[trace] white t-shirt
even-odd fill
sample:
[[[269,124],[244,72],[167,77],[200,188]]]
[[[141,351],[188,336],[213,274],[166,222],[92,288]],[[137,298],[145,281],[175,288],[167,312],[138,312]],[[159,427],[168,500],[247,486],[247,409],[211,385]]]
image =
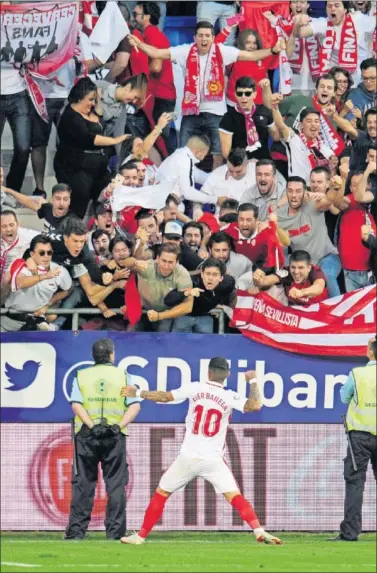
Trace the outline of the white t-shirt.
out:
[[[283,143],[287,151],[288,165],[288,170],[289,176],[301,176],[308,184],[312,167],[308,156],[309,154],[308,148],[298,135],[291,129],[289,138],[285,141]],[[322,145],[321,152],[326,159],[329,159],[334,153],[330,148],[325,145]]]
[[[72,280],[67,270],[63,267],[51,261],[51,269],[60,268],[60,273],[57,277],[47,280],[41,281],[31,288],[18,289],[12,284],[12,290],[5,303],[6,308],[19,312],[34,312],[38,309],[50,303],[52,297],[60,287],[63,291],[69,290],[72,284]],[[20,271],[20,274],[27,276],[33,276],[30,270],[26,268]],[[38,270],[38,274],[43,276],[45,271]]]
[[[184,44],[182,45],[170,48],[171,56],[172,61],[181,67],[185,74],[187,67],[187,59],[191,48],[194,44]],[[222,116],[227,112],[225,97],[225,85],[224,88],[224,95],[222,101],[200,101],[199,111]],[[237,61],[240,51],[236,48],[228,46],[224,46],[223,44],[218,44],[223,59],[224,73],[225,71],[225,67]],[[209,54],[199,56],[200,64],[200,92],[202,95],[203,91],[204,77],[209,58]]]
[[[248,161],[247,171],[244,177],[239,180],[234,179],[231,175],[228,174],[228,168],[227,164],[222,165],[210,173],[203,186],[202,191],[216,197],[220,197],[225,196],[240,201],[241,196],[256,183],[255,170],[255,162]]]
[[[11,95],[19,93],[26,89],[26,83],[24,79],[20,74],[18,70],[5,68],[1,67],[0,73],[1,95]]]
[[[212,382],[202,383],[196,382],[187,387],[183,387],[172,391],[175,401],[189,399],[189,407],[185,421],[186,429],[185,437],[181,447],[180,453],[190,458],[205,459],[216,459],[223,457],[227,430],[233,409],[243,412],[247,400],[234,391],[224,389],[222,384]]]
[[[361,12],[356,12],[351,15],[355,28],[357,36],[358,56],[357,70],[353,75],[354,82],[358,84],[361,79],[360,65],[362,61],[370,57],[371,57],[371,52],[373,33],[376,23],[375,17],[362,14]],[[309,25],[312,28],[314,35],[319,35],[321,44],[322,44],[327,31],[328,18],[313,18]],[[334,47],[331,58],[331,67],[335,66],[339,66],[339,53],[342,25],[338,25],[334,27],[336,37]]]
[[[307,54],[305,48],[303,51],[303,58],[302,65],[301,69],[299,73],[292,73],[292,90],[293,92],[297,91],[301,93],[305,92],[312,93],[315,89],[315,83],[314,83],[311,75],[309,63]]]

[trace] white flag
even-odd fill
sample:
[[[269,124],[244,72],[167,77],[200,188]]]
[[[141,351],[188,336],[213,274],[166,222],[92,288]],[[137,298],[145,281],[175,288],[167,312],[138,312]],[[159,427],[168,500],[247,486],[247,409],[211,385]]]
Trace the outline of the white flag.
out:
[[[116,2],[110,2],[108,1],[105,8],[101,14],[90,37],[91,50],[95,57],[99,59],[102,63],[106,63],[109,58],[124,37],[130,34],[129,28]]]
[[[170,183],[165,182],[138,188],[136,188],[125,186],[120,186],[115,188],[110,200],[113,212],[118,212],[128,206],[138,206],[149,209],[160,209],[164,207],[167,197],[171,191],[172,187]]]

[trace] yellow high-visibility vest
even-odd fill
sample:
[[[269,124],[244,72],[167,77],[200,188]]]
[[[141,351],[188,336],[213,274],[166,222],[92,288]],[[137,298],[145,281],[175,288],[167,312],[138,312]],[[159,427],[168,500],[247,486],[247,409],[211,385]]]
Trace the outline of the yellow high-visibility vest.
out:
[[[354,368],[352,372],[354,377],[356,390],[354,395],[349,405],[346,419],[348,430],[354,430],[368,432],[377,436],[376,425],[376,364],[371,364],[363,367]]]
[[[101,423],[101,418],[105,418],[108,425],[118,424],[123,416],[126,409],[125,398],[120,396],[121,388],[126,385],[126,375],[124,371],[112,365],[105,365],[101,364],[78,371],[77,376],[78,385],[83,397],[83,406],[86,411],[95,424]],[[75,432],[77,433],[81,428],[83,424],[80,418],[76,415],[75,420]],[[127,436],[127,428],[120,430]]]

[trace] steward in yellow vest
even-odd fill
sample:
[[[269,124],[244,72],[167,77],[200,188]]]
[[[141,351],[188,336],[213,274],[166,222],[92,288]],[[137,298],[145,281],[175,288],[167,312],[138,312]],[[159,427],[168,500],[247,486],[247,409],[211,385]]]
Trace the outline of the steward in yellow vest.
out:
[[[128,375],[118,367],[114,366],[115,356],[114,343],[109,339],[100,339],[93,344],[92,353],[95,364],[78,372],[73,387],[71,397],[72,409],[75,415],[74,458],[70,515],[64,539],[69,540],[84,539],[90,519],[98,476],[98,466],[100,462],[108,496],[105,524],[107,539],[120,539],[126,532],[126,500],[125,489],[128,482],[128,466],[126,456],[126,445],[127,427],[136,417],[140,409],[139,400],[126,400],[120,396],[121,389],[127,382]]]
[[[341,389],[340,394],[343,403],[349,404],[346,420],[347,428],[354,455],[355,469],[352,458],[350,447],[347,448],[347,454],[344,460],[344,477],[346,484],[344,510],[344,518],[340,526],[340,534],[336,537],[329,540],[334,541],[357,541],[362,529],[362,503],[367,470],[370,460],[376,481],[377,479],[376,394],[376,362],[377,348],[376,337],[368,342],[367,356],[370,360],[366,366],[354,368],[350,373],[347,381]]]

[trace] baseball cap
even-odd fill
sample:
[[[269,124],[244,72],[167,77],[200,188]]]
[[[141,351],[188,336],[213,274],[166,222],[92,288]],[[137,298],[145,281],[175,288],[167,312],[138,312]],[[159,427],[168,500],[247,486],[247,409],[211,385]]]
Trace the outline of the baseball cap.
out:
[[[178,222],[174,221],[170,221],[165,224],[163,235],[171,239],[178,238],[176,239],[182,238],[182,227]]]
[[[95,210],[95,216],[101,215],[108,212],[113,212],[109,203],[101,203],[99,204],[98,204]]]

